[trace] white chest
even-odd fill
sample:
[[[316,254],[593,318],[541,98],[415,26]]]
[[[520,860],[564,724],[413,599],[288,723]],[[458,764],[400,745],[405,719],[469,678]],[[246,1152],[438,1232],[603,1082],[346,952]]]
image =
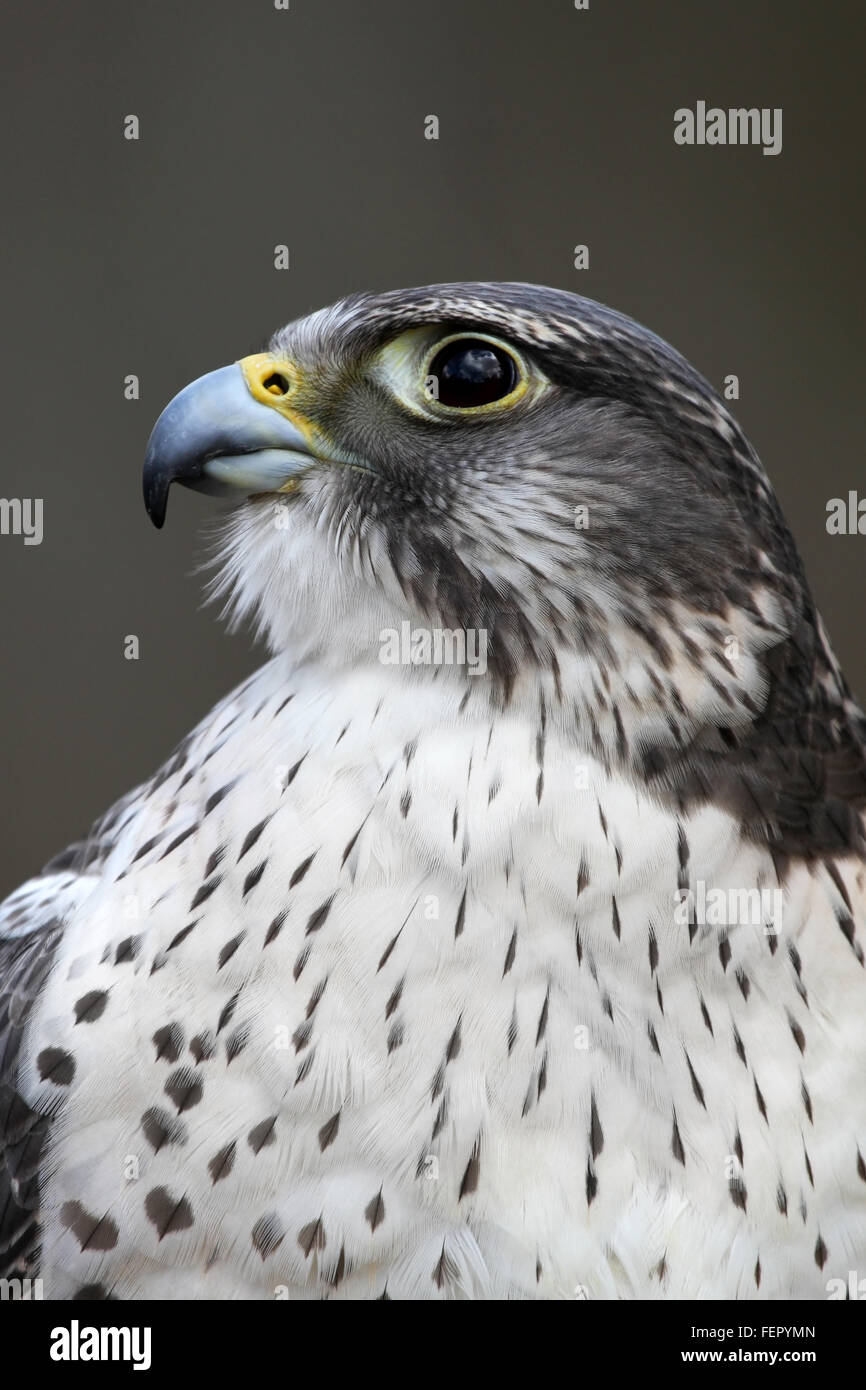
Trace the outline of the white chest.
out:
[[[189,1296],[393,1297],[686,1295],[792,1293],[825,1280],[810,1251],[820,1237],[815,1207],[815,1124],[803,1100],[804,1061],[795,1030],[814,1035],[788,951],[810,905],[800,885],[774,942],[759,923],[689,929],[676,914],[677,883],[697,881],[734,890],[762,885],[769,864],[739,843],[731,820],[711,809],[678,821],[541,726],[511,718],[483,724],[460,718],[446,695],[384,697],[362,684],[342,694],[312,683],[289,694],[269,668],[201,728],[169,777],[130,813],[105,880],[71,923],[34,1029],[34,1053],[56,1046],[75,1058],[75,1075],[52,1143],[57,1172],[46,1188],[45,1272],[59,1296],[99,1281],[125,1295],[166,1296],[182,1273]]]

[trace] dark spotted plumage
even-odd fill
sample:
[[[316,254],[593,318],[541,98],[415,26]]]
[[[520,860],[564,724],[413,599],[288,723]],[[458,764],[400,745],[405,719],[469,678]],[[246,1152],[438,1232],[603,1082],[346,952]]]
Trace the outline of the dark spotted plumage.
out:
[[[145,784],[0,909],[0,1274],[43,1275],[51,1298],[344,1298],[816,1298],[866,1252],[866,1009],[864,1003],[866,727],[822,629],[791,537],[757,456],[717,394],[671,347],[621,315],[573,295],[529,286],[465,284],[356,297],[280,330],[268,349],[194,385],[166,410],[147,449],[146,501],[159,522],[171,479],[241,492],[219,542],[214,592],[269,639],[274,659],[216,707]],[[451,411],[428,368],[465,335],[512,359],[514,389],[475,412]],[[410,635],[472,638],[476,661],[384,657]]]
[[[38,1171],[51,1116],[34,1112],[16,1087],[22,1036],[31,1009],[50,967],[62,931],[59,923],[49,921],[37,931],[0,940],[0,1153],[3,1161],[0,1167],[0,1277],[26,1277],[38,1269],[39,1223]],[[39,1055],[39,1072],[46,1081],[61,1088],[69,1085],[75,1074],[75,1056],[63,1049],[46,1047]]]
[[[150,1190],[147,1194],[144,1205],[147,1216],[157,1230],[160,1241],[169,1236],[190,1229],[193,1225],[193,1213],[188,1200],[183,1196],[176,1197],[164,1187],[158,1187]]]
[[[156,1051],[157,1060],[163,1058],[172,1063],[177,1061],[184,1045],[184,1030],[178,1022],[172,1022],[164,1025],[153,1034],[152,1041]]]
[[[223,1148],[209,1161],[208,1170],[214,1184],[228,1177],[234,1164],[237,1146],[236,1141],[232,1141]]]

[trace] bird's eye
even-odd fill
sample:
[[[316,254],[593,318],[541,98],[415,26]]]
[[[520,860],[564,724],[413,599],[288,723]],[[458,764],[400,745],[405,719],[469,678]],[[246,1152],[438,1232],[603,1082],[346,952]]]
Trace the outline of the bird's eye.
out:
[[[449,333],[447,323],[430,323],[410,328],[381,346],[370,363],[372,374],[408,411],[450,427],[482,416],[510,410],[521,402],[532,404],[547,392],[551,385],[535,358],[525,356],[509,339],[496,337],[470,323],[454,325]]]
[[[429,393],[443,406],[459,409],[473,409],[496,402],[510,395],[519,381],[518,365],[510,353],[499,345],[479,338],[464,337],[450,340],[435,353],[428,368]]]

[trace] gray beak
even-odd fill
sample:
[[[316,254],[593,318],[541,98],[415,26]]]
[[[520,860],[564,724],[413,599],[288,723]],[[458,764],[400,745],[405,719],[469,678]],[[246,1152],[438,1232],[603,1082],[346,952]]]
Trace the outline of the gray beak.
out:
[[[252,396],[239,363],[209,373],[184,388],[162,412],[149,438],[144,465],[143,490],[146,510],[158,529],[164,524],[169,487],[174,482],[214,495],[276,491],[317,460],[303,434],[287,417]]]

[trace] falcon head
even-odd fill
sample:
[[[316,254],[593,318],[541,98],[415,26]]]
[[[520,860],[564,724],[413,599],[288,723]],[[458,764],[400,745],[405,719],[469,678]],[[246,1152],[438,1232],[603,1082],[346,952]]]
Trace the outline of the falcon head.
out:
[[[780,726],[831,707],[840,739],[847,739],[846,690],[821,632],[792,538],[756,454],[713,389],[669,345],[625,316],[573,294],[524,284],[465,283],[351,297],[278,330],[267,350],[198,379],[170,402],[152,433],[145,462],[144,497],[152,521],[161,527],[171,482],[239,499],[221,536],[217,588],[236,617],[252,616],[276,650],[333,667],[374,668],[382,679],[382,634],[401,629],[484,634],[486,673],[412,665],[392,678],[450,683],[459,699],[485,701],[493,708],[539,708],[597,756],[668,792],[698,786],[715,757],[721,769]]]

